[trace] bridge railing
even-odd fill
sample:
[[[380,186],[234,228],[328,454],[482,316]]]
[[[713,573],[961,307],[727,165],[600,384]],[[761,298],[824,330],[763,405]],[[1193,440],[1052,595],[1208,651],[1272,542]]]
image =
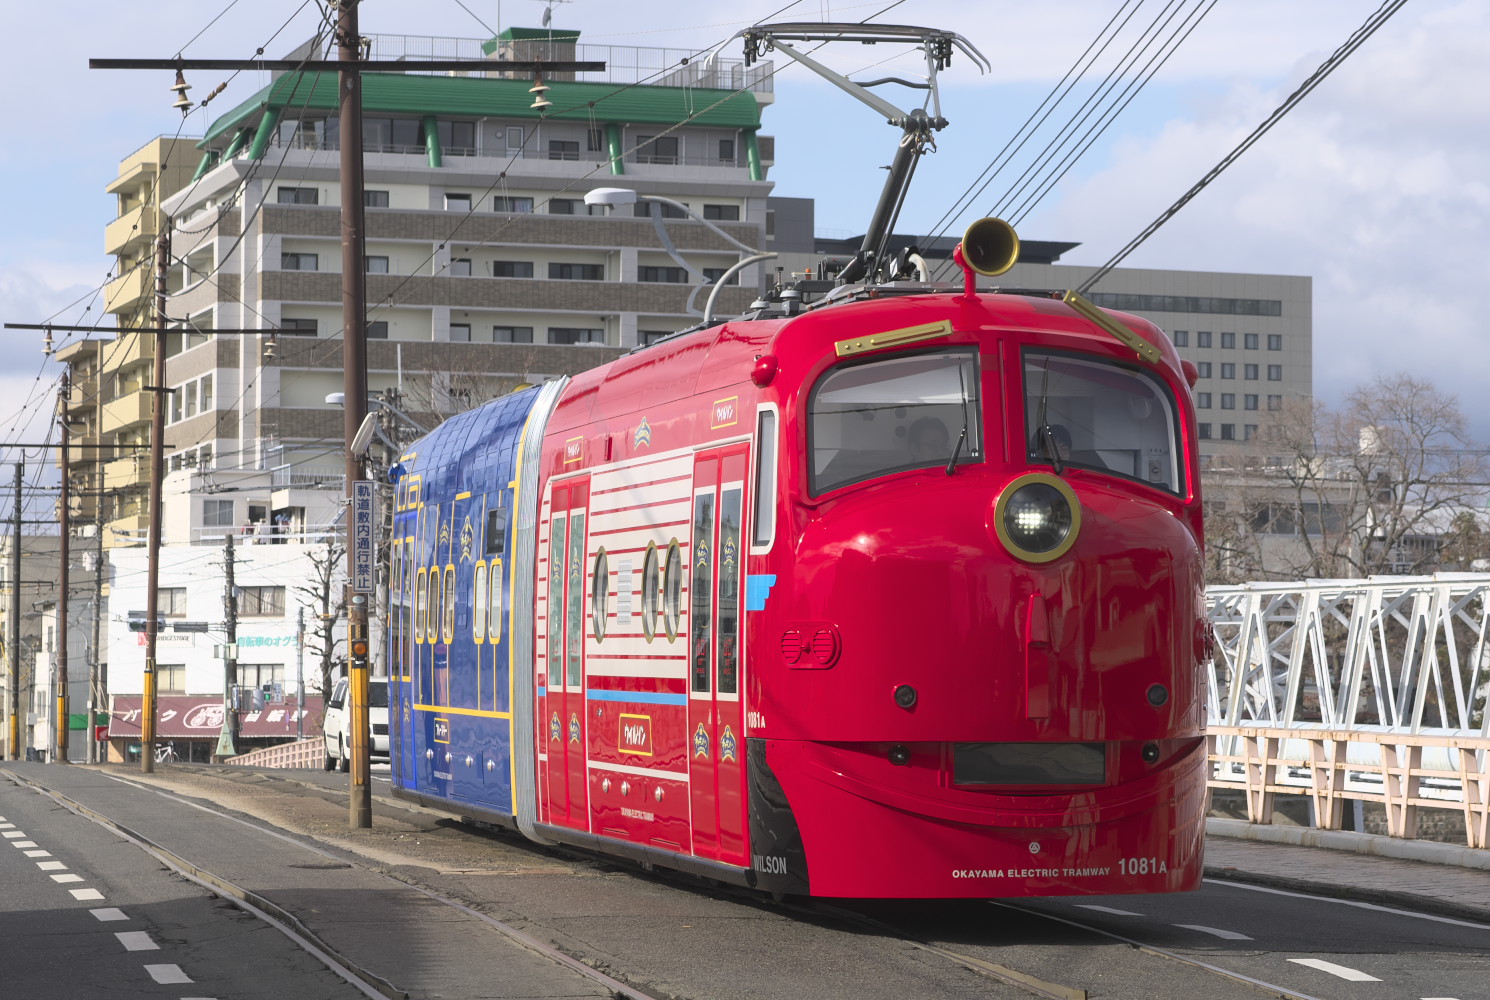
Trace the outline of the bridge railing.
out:
[[[1272,823],[1278,795],[1307,796],[1316,827],[1340,830],[1346,801],[1377,803],[1386,811],[1386,832],[1392,837],[1417,838],[1421,809],[1447,809],[1462,813],[1468,847],[1490,848],[1487,812],[1490,754],[1490,575],[1449,573],[1425,576],[1246,584],[1208,589],[1209,614],[1217,637],[1208,693],[1211,788],[1244,792],[1250,822]]]
[[[227,759],[228,764],[274,768],[297,769],[308,769],[321,767],[325,759],[324,740],[320,737],[258,749]]]

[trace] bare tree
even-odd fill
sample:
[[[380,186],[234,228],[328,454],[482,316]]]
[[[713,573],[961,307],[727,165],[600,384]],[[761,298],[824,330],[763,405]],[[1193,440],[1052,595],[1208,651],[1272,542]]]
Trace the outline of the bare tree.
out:
[[[1284,410],[1265,436],[1230,469],[1216,469],[1208,478],[1208,567],[1213,583],[1253,579],[1346,578],[1391,573],[1425,573],[1437,570],[1445,561],[1444,547],[1457,517],[1483,505],[1487,474],[1485,455],[1469,447],[1464,418],[1456,399],[1420,379],[1399,375],[1381,377],[1352,391],[1338,412],[1308,401]]]
[[[308,555],[313,569],[310,578],[294,588],[302,603],[314,610],[314,620],[307,632],[307,649],[320,660],[320,688],[323,699],[329,697],[333,683],[333,670],[340,641],[335,634],[336,621],[345,615],[345,589],[341,585],[344,575],[346,549],[343,544],[327,540],[321,550]]]

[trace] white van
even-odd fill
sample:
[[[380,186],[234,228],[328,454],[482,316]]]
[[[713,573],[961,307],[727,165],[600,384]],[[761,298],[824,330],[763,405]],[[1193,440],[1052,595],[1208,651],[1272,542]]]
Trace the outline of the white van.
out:
[[[330,771],[337,768],[344,773],[349,772],[351,745],[351,715],[348,700],[349,679],[343,678],[336,682],[330,698],[327,702],[323,726],[325,751],[325,770]],[[371,735],[370,760],[385,762],[389,761],[388,696],[388,683],[386,678],[369,678],[369,708]]]

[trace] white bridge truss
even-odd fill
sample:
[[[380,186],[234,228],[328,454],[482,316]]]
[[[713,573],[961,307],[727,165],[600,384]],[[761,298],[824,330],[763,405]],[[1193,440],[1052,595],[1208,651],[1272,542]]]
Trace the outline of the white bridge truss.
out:
[[[1468,847],[1490,847],[1490,772],[1486,772],[1490,751],[1490,574],[1458,574],[1251,584],[1208,588],[1209,614],[1217,637],[1208,697],[1214,787],[1246,789],[1249,820],[1270,823],[1276,794],[1309,794],[1316,826],[1338,830],[1347,799],[1384,803],[1391,836],[1415,837],[1420,806],[1463,810]]]

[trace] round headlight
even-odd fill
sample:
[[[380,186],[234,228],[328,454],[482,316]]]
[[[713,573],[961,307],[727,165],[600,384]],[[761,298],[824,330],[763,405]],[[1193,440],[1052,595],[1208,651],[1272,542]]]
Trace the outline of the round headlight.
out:
[[[1011,482],[999,497],[995,510],[995,531],[1008,550],[1019,559],[1031,562],[1048,562],[1065,553],[1073,545],[1080,526],[1080,505],[1073,491],[1061,478],[1047,474],[1031,474]]]

